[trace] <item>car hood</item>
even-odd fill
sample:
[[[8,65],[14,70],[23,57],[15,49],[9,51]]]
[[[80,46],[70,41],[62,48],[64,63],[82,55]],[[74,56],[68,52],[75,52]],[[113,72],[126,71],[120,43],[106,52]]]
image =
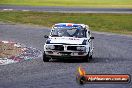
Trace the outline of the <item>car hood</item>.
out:
[[[47,40],[47,44],[82,44],[85,40],[86,42],[86,38],[78,38],[64,37],[53,37],[55,38],[50,38]]]

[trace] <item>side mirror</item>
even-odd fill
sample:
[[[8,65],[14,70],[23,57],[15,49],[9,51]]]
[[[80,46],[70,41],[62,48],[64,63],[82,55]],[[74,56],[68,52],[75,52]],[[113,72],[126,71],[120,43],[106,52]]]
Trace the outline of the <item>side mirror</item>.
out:
[[[46,35],[44,35],[44,38],[50,38]]]
[[[90,37],[90,39],[94,39],[94,37]]]

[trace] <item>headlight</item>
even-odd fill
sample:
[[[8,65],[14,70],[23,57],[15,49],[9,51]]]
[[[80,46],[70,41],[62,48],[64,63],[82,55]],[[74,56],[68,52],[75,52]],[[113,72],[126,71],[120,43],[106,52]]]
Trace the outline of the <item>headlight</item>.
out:
[[[77,47],[77,50],[84,51],[86,50],[86,47]]]
[[[47,49],[51,49],[51,50],[55,49],[55,46],[53,45],[46,45],[45,49],[46,48]]]

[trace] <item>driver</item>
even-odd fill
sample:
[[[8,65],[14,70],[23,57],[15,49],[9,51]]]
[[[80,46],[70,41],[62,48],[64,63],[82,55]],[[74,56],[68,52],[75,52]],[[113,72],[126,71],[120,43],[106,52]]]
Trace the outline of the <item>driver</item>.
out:
[[[82,26],[78,27],[74,30],[76,30],[74,34],[71,36],[75,37],[73,36],[78,37],[76,36],[81,35],[80,32],[81,34],[80,30],[81,32],[81,27]]]

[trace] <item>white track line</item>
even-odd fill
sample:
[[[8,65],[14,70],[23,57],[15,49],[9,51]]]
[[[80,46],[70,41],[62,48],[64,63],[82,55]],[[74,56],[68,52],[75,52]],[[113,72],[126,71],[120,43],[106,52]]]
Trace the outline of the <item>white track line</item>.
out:
[[[5,11],[13,11],[13,9],[2,9]]]

